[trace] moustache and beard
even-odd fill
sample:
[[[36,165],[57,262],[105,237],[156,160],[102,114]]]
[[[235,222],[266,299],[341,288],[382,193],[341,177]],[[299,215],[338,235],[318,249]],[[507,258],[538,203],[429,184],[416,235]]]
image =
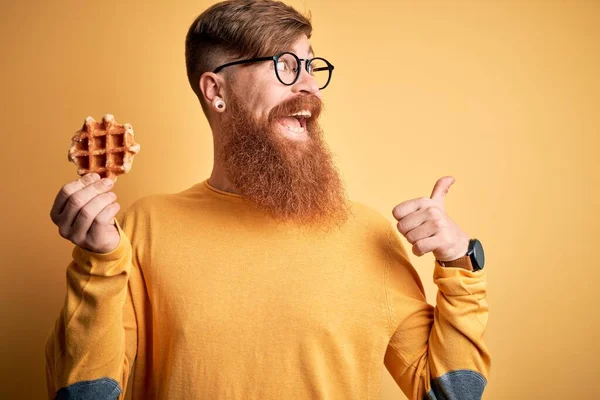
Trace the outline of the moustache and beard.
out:
[[[250,200],[259,208],[275,219],[296,222],[306,226],[317,227],[326,230],[335,227],[339,227],[347,220],[349,208],[344,187],[327,145],[324,141],[318,118],[322,110],[322,101],[314,95],[305,95],[297,96],[274,107],[270,112],[268,118],[257,119],[233,93],[228,102],[228,112],[223,121],[222,145],[217,154],[224,168],[226,176],[242,196]],[[282,129],[286,129],[277,121],[302,110],[311,111],[311,118],[306,119],[305,140],[295,140],[282,135]]]

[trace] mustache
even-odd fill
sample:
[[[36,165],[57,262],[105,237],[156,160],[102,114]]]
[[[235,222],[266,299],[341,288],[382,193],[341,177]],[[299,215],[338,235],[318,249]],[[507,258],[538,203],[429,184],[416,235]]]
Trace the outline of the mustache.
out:
[[[321,114],[324,108],[323,103],[320,98],[313,94],[309,94],[307,95],[299,95],[283,102],[273,108],[269,114],[269,122],[272,122],[278,118],[287,117],[300,111],[307,110],[311,112],[311,120],[316,120]]]

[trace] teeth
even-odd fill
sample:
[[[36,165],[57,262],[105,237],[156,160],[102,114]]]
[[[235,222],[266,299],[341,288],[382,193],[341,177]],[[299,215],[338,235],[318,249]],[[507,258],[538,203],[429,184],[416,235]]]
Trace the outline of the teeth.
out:
[[[295,116],[293,117],[299,116],[306,117],[310,118],[311,116],[311,112],[306,110],[302,110],[304,111],[301,111],[290,116]]]
[[[286,126],[286,128],[292,132],[297,133],[303,133],[305,130],[305,128],[301,127],[292,127]]]

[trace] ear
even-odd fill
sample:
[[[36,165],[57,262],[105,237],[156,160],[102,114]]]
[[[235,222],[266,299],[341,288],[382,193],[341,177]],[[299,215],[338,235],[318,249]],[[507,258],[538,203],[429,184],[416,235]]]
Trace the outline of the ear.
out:
[[[213,104],[217,100],[224,100],[224,81],[221,76],[211,72],[206,72],[199,78],[199,88],[201,92],[205,102],[209,105]]]

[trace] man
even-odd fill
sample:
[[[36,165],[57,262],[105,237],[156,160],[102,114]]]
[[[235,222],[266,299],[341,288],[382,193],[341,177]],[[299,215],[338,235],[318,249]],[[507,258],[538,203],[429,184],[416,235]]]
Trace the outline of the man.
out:
[[[333,64],[314,55],[309,42],[312,31],[310,20],[282,3],[262,0],[236,0],[214,4],[192,23],[185,42],[188,77],[211,126],[214,139],[214,167],[210,178],[178,194],[149,196],[138,201],[112,223],[119,207],[110,182],[90,174],[62,187],[50,213],[62,236],[74,242],[73,261],[68,267],[68,291],[65,305],[46,344],[48,396],[63,399],[123,399],[134,360],[133,399],[378,399],[382,363],[410,399],[478,399],[482,394],[489,374],[490,357],[483,340],[488,312],[485,283],[480,242],[471,239],[445,214],[444,197],[454,178],[444,177],[437,182],[430,197],[401,202],[392,211],[398,222],[397,228],[372,209],[346,199],[343,187],[317,123],[322,107],[322,92],[332,79]],[[406,237],[418,257],[431,251],[437,259],[434,276],[439,292],[435,309],[426,302],[422,285],[401,242],[399,232]]]

